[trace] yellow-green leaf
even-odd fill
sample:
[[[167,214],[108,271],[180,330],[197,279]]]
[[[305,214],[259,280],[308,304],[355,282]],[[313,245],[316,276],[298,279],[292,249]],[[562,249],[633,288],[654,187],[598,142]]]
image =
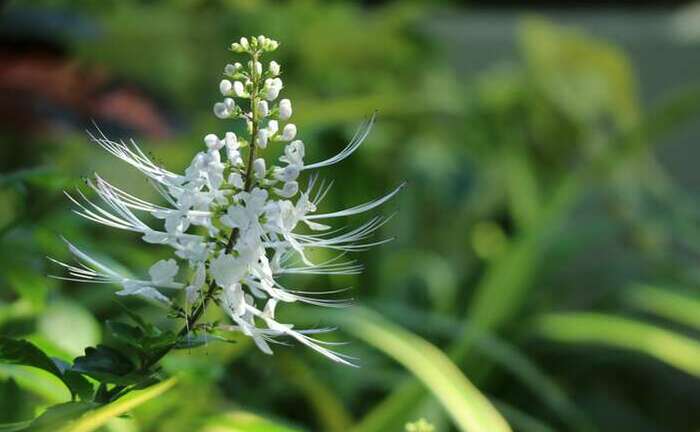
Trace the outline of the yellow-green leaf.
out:
[[[466,378],[455,364],[440,350],[422,338],[386,320],[374,312],[358,307],[353,312],[336,318],[342,322],[344,329],[395,359],[415,375],[431,391],[444,407],[460,430],[471,432],[503,432],[511,430],[506,421],[483,394]]]
[[[171,378],[160,383],[142,390],[134,391],[116,401],[101,407],[83,416],[73,424],[63,430],[63,432],[90,432],[98,429],[111,419],[125,413],[162,394],[172,388],[177,382],[176,378]]]
[[[569,343],[581,343],[600,344],[644,353],[696,377],[700,377],[700,342],[674,332],[650,324],[635,320],[606,314],[576,312],[578,313],[555,313],[543,315],[536,320],[536,328],[540,334],[549,339],[560,342]]]
[[[235,411],[218,416],[208,421],[206,425],[200,432],[302,432],[301,430],[288,427],[248,412],[242,411]]]

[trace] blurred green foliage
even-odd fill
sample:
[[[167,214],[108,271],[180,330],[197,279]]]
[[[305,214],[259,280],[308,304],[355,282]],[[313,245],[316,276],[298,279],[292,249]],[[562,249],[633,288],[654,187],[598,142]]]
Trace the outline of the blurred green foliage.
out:
[[[263,33],[282,41],[279,57],[300,130],[312,160],[337,152],[363,117],[378,109],[380,122],[354,157],[326,176],[336,179],[329,207],[366,201],[405,179],[410,187],[398,198],[397,214],[383,234],[398,236],[393,244],[359,257],[368,267],[363,276],[295,278],[297,290],[352,287],[363,308],[326,312],[303,308],[281,311],[300,324],[336,323],[355,342],[347,349],[362,359],[362,369],[340,367],[302,348],[281,348],[273,358],[262,355],[244,338],[236,344],[214,344],[173,353],[164,361],[164,371],[178,377],[97,410],[74,423],[75,430],[140,431],[397,431],[416,418],[425,418],[438,430],[507,430],[485,400],[485,394],[516,431],[595,430],[684,431],[700,428],[696,404],[700,399],[698,331],[700,300],[695,262],[700,246],[697,206],[656,159],[655,145],[683,122],[697,117],[700,91],[688,87],[657,108],[645,109],[638,101],[636,76],[623,51],[606,42],[534,17],[523,18],[517,36],[518,55],[473,76],[460,76],[449,67],[445,53],[420,30],[431,10],[408,1],[367,9],[350,3],[313,1],[281,2],[248,0],[100,1],[36,0],[30,6],[84,15],[103,28],[99,38],[66,41],[73,59],[83,65],[98,65],[161,94],[181,114],[181,130],[172,140],[140,142],[171,168],[181,168],[200,146],[204,133],[224,131],[210,112],[229,42],[241,35]],[[132,235],[105,231],[72,216],[60,190],[79,186],[79,176],[94,171],[148,199],[155,193],[90,144],[82,133],[59,133],[48,136],[20,137],[3,134],[0,203],[0,335],[25,338],[51,356],[67,361],[110,337],[102,323],[124,317],[109,287],[81,286],[45,278],[52,270],[44,256],[65,257],[61,235],[139,274],[164,252],[142,247]],[[19,426],[52,404],[70,401],[70,394],[51,371],[0,363],[0,422]],[[169,325],[159,311],[134,300],[126,304],[160,325]],[[46,414],[82,413],[84,406],[72,405]],[[8,8],[28,7],[16,0]]]

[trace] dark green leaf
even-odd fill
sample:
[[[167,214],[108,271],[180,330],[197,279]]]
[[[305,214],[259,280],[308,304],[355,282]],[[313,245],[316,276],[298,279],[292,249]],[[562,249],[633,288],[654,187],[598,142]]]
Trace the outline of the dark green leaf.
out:
[[[95,348],[91,347],[86,348],[84,356],[77,357],[72,368],[73,371],[88,375],[100,381],[121,384],[129,384],[141,381],[132,376],[136,369],[135,365],[125,356],[118,351],[104,345],[99,345]]]
[[[144,334],[143,330],[139,327],[129,325],[124,323],[112,321],[107,321],[106,325],[112,336],[119,341],[133,347],[142,348],[142,341]]]
[[[75,372],[72,372],[67,369],[66,365],[58,360],[51,359],[42,351],[34,345],[27,341],[0,337],[0,362],[35,367],[46,371],[61,379],[71,392],[72,395],[78,395],[84,400],[90,399],[92,395],[92,386],[86,379]]]
[[[63,381],[67,383],[72,392],[80,397],[81,400],[92,400],[94,389],[93,385],[84,377],[80,374],[71,370],[71,366],[59,359],[53,358],[52,360],[59,369],[63,375]]]
[[[153,336],[159,336],[162,332],[155,326],[147,322],[139,315],[130,310],[129,308],[120,302],[116,302],[116,303],[124,313],[128,315],[146,335]]]

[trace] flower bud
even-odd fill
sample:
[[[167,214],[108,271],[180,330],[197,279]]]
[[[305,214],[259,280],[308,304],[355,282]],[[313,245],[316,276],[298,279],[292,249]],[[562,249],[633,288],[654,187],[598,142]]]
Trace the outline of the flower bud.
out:
[[[238,43],[235,43],[235,42],[231,44],[231,49],[233,52],[240,53],[244,52],[244,48]]]
[[[253,166],[254,174],[256,178],[261,179],[265,177],[266,171],[265,159],[261,158],[257,158],[253,163]]]
[[[258,61],[256,61],[254,65],[254,67],[255,73],[258,77],[262,75],[263,69],[262,64]]]
[[[269,113],[269,109],[267,101],[259,101],[257,105],[257,112],[260,116],[264,118],[265,116],[266,118]]]
[[[233,84],[233,89],[236,96],[243,98],[243,97],[247,97],[248,95],[242,82],[236,80]]]
[[[278,78],[270,79],[268,78],[265,82],[265,87],[266,93],[265,98],[269,101],[275,100],[278,96],[283,86],[282,80]]]
[[[295,125],[290,123],[285,126],[282,133],[281,139],[284,141],[290,141],[295,138],[297,131],[296,127]]]
[[[292,114],[292,110],[291,101],[288,99],[282,99],[279,104],[279,118],[282,120],[286,120],[290,118]]]
[[[269,70],[273,76],[276,76],[280,74],[280,65],[274,60],[269,63]]]
[[[231,94],[231,91],[233,86],[231,82],[232,81],[230,81],[226,79],[222,79],[219,85],[219,89],[220,91],[223,96],[227,96]]]
[[[233,98],[225,98],[223,102],[227,109],[232,112],[235,108],[235,102]]]
[[[267,44],[268,38],[267,38],[263,35],[259,35],[257,38],[257,39],[259,46],[263,47]]]
[[[268,134],[267,130],[263,129],[262,129],[258,131],[257,139],[256,140],[256,144],[259,148],[264,149],[267,147],[268,139]]]
[[[248,39],[245,37],[241,37],[239,42],[241,47],[245,50],[248,50],[250,47]]]
[[[226,132],[224,141],[227,148],[228,149],[236,149],[239,147],[236,134],[232,132]]]
[[[232,75],[236,73],[236,69],[235,65],[231,64],[227,64],[224,69],[224,74],[228,75]]]
[[[239,189],[243,189],[244,187],[244,182],[241,174],[236,172],[234,172],[230,174],[228,179],[228,183]]]
[[[222,148],[223,146],[223,142],[214,134],[209,134],[204,137],[204,142],[208,149],[213,150],[218,150]]]
[[[229,118],[231,113],[230,111],[224,103],[219,102],[215,104],[213,110],[216,117],[221,119],[225,119]]]
[[[270,120],[267,125],[268,135],[272,136],[278,132],[279,126],[278,121],[274,120]]]

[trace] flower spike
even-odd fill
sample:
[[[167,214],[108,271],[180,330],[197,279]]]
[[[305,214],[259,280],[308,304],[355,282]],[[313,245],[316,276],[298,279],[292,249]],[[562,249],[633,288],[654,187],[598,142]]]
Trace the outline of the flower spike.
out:
[[[347,146],[333,157],[311,164],[305,164],[305,143],[299,138],[302,134],[291,120],[293,116],[292,102],[283,96],[285,86],[280,76],[282,68],[275,60],[263,62],[263,57],[279,48],[278,42],[264,36],[242,37],[231,45],[231,51],[248,58],[225,65],[219,91],[223,98],[213,105],[216,118],[241,122],[247,129],[247,135],[237,135],[232,132],[206,133],[202,150],[197,153],[182,174],[164,168],[132,141],[112,141],[95,125],[96,132],[87,132],[94,143],[143,174],[165,203],[148,202],[118,187],[96,174],[85,183],[102,202],[93,201],[81,190],[66,194],[76,207],[74,212],[91,221],[110,227],[139,233],[145,243],[165,245],[173,249],[173,257],[155,262],[144,277],[135,277],[114,269],[89,255],[68,241],[67,247],[78,263],[72,264],[50,259],[67,272],[60,280],[118,285],[117,295],[137,296],[172,309],[173,316],[184,317],[186,322],[180,337],[211,326],[195,326],[209,303],[217,303],[230,318],[231,324],[218,325],[217,330],[239,332],[251,338],[261,351],[272,355],[271,344],[284,344],[284,339],[296,341],[339,363],[354,366],[355,359],[329,349],[339,344],[319,340],[314,336],[334,329],[298,329],[278,321],[274,314],[279,304],[299,302],[326,307],[346,307],[352,299],[334,299],[342,290],[313,292],[288,289],[279,282],[282,275],[352,275],[360,273],[364,267],[344,255],[391,241],[370,238],[392,217],[376,216],[355,228],[332,228],[326,221],[372,211],[396,196],[404,185],[379,198],[338,211],[319,213],[317,207],[331,189],[333,182],[319,181],[318,174],[305,175],[307,171],[329,166],[347,159],[366,139],[376,119],[375,112],[363,123]],[[319,263],[313,263],[307,251],[315,247],[337,252],[334,257]],[[265,157],[265,149],[280,146],[283,154],[277,161]]]

